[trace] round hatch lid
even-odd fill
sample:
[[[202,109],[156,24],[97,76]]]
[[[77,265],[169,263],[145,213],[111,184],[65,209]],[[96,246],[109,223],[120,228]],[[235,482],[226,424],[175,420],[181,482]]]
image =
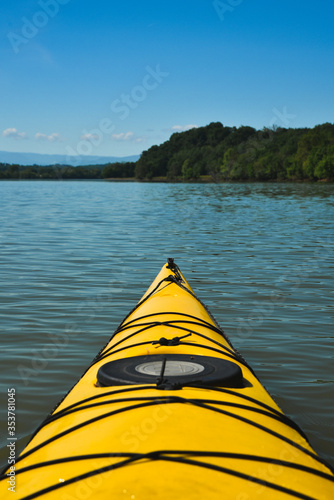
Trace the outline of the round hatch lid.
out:
[[[200,384],[229,387],[243,387],[243,377],[242,372],[239,366],[232,362],[213,357],[190,355],[164,354],[166,355],[154,355],[138,356],[112,361],[101,366],[97,374],[98,384],[103,387],[117,385],[148,384],[157,384],[157,382],[162,376],[165,381],[179,385]]]
[[[171,360],[166,360],[165,368],[163,373],[165,378],[166,377],[170,376],[174,377],[195,375],[204,371],[205,367],[201,364],[190,361],[170,359]],[[142,374],[149,375],[160,376],[162,369],[164,361],[163,360],[155,361],[151,361],[149,360],[145,362],[136,366],[135,369],[138,372]]]

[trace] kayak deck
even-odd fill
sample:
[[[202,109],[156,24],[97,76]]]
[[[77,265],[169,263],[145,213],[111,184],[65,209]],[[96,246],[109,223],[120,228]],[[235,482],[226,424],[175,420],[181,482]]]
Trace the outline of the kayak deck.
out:
[[[117,499],[180,498],[198,499],[221,498],[239,500],[258,498],[282,499],[295,498],[319,500],[334,498],[333,474],[329,466],[314,452],[300,428],[281,411],[241,355],[237,352],[201,301],[196,296],[173,260],[169,259],[143,297],[121,324],[81,378],[49,417],[42,423],[16,462],[17,498],[74,499],[92,495],[94,499],[113,498]],[[6,498],[12,493],[4,491],[6,475],[2,475],[0,487]]]

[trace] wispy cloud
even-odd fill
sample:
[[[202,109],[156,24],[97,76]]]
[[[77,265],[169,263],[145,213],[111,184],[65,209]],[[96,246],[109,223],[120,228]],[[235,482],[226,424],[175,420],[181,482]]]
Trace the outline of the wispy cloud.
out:
[[[130,131],[129,132],[116,134],[112,134],[111,139],[115,141],[133,141],[134,139],[134,133]]]
[[[189,124],[184,126],[180,125],[176,125],[172,126],[170,130],[175,132],[186,131],[194,128],[198,128],[198,125],[193,124]]]
[[[28,137],[26,133],[27,132],[20,132],[15,128],[6,128],[2,133],[3,136],[8,138],[21,139],[27,139]]]
[[[147,136],[137,136],[132,132],[130,131],[125,133],[113,134],[111,136],[111,141],[124,142],[142,143],[147,140]]]
[[[53,133],[49,135],[43,133],[39,133],[39,132],[34,135],[35,139],[41,141],[55,142],[59,141],[58,142],[62,141],[62,139],[59,133]]]
[[[100,138],[101,137],[97,134],[88,133],[84,134],[80,137],[81,140],[85,140],[93,142],[99,140]]]

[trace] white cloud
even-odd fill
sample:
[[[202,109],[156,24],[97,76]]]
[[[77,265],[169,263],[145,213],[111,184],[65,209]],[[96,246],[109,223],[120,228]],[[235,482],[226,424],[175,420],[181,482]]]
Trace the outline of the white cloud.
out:
[[[135,134],[134,133],[129,131],[130,132],[116,134],[112,134],[111,139],[111,140],[120,142],[123,141],[133,142],[138,143],[142,143],[146,141],[148,137],[144,136],[135,136]]]
[[[36,133],[35,135],[35,139],[38,140],[47,140],[47,135],[45,134],[40,133]]]
[[[100,138],[101,137],[97,134],[86,133],[81,136],[81,140],[95,141],[99,140]]]
[[[37,133],[36,132],[35,137],[36,140],[54,142],[60,141],[62,140],[60,134],[58,133],[53,133],[49,135],[42,133]]]
[[[198,128],[198,125],[193,124],[189,124],[184,126],[179,125],[175,125],[171,127],[171,130],[176,132],[181,131],[186,131],[194,128]]]
[[[111,139],[117,141],[128,141],[135,140],[134,137],[134,133],[129,131],[130,132],[116,134],[112,134]]]
[[[26,132],[17,132],[19,131],[15,128],[6,128],[2,133],[3,136],[5,137],[17,139],[27,139],[27,135]]]

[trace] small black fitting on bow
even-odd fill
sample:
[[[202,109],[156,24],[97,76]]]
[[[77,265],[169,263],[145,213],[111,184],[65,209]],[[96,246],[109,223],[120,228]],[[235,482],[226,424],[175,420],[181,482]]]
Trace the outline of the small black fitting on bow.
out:
[[[180,345],[181,342],[180,341],[185,338],[192,335],[193,334],[189,333],[185,335],[180,337],[175,337],[171,339],[166,339],[165,337],[161,337],[159,340],[155,341],[152,342],[152,345],[156,345],[158,344],[161,346],[176,346]]]
[[[164,377],[164,374],[166,366],[167,358],[164,358],[163,360],[160,374],[156,381],[156,388],[160,390],[177,390],[182,389],[182,385],[181,384],[177,382],[173,382]]]
[[[167,261],[168,263],[166,267],[169,269],[174,270],[175,267],[174,258],[168,258]]]
[[[166,278],[166,281],[168,281],[168,278],[174,278],[169,280],[169,281],[173,281],[176,280],[176,282],[181,282],[183,281],[180,273],[179,270],[178,266],[174,263],[174,259],[172,258],[168,258],[168,263],[166,266],[166,268],[171,270],[174,274],[176,276],[168,276],[170,277]]]

